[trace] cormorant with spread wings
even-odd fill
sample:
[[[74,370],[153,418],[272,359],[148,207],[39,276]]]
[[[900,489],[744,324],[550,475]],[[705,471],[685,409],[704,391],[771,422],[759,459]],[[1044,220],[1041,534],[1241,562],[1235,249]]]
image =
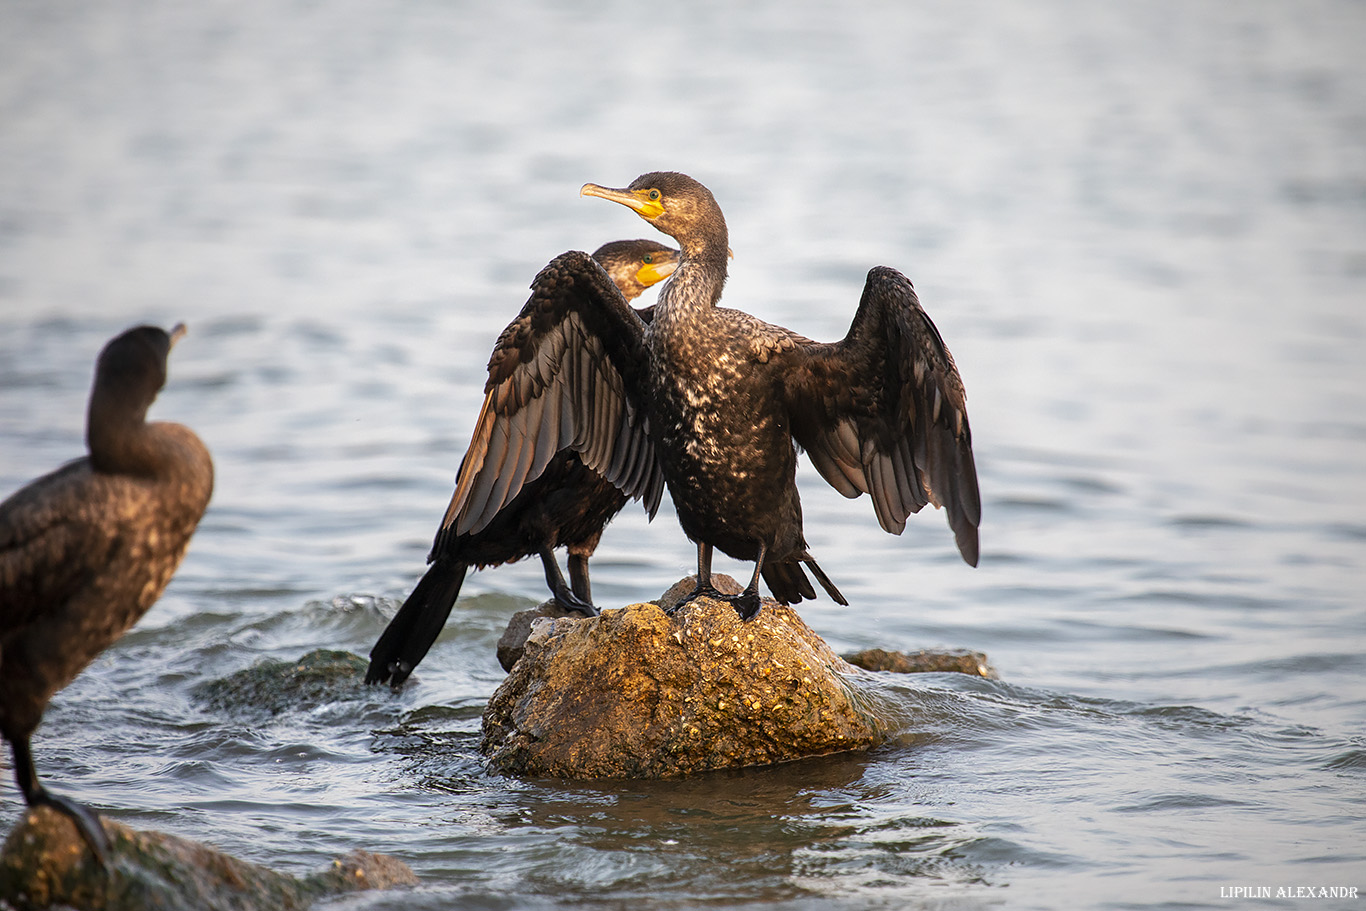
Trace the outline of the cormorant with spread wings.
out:
[[[928,503],[944,507],[962,557],[971,565],[977,565],[980,501],[963,385],[950,353],[907,279],[893,268],[875,267],[869,272],[861,301],[847,336],[837,343],[818,343],[737,310],[717,306],[727,274],[728,234],[724,217],[710,190],[691,178],[671,171],[643,174],[623,190],[586,184],[580,192],[623,204],[679,243],[683,260],[661,291],[648,341],[652,407],[649,415],[657,453],[683,529],[698,546],[698,578],[695,593],[719,597],[710,584],[710,562],[714,546],[735,558],[756,561],[755,573],[742,594],[728,599],[746,619],[759,612],[758,580],[761,573],[777,601],[790,604],[815,595],[802,567],[809,568],[833,599],[846,603],[806,550],[795,478],[796,445],[803,447],[822,476],[845,497],[869,493],[880,525],[899,535],[908,516]]]
[[[474,506],[459,514],[454,501],[438,531],[426,571],[373,648],[365,681],[399,686],[426,655],[445,624],[470,566],[481,568],[539,555],[553,599],[563,608],[591,616],[597,613],[592,603],[588,564],[605,528],[625,505],[628,496],[586,463],[599,455],[602,443],[585,455],[573,449],[574,436],[557,438],[561,424],[597,426],[620,417],[566,401],[562,390],[543,401],[540,374],[547,366],[547,349],[557,368],[572,368],[575,378],[589,384],[596,371],[609,369],[610,362],[595,363],[585,335],[573,328],[581,313],[599,310],[598,297],[606,298],[616,334],[638,338],[653,308],[634,311],[626,304],[672,273],[680,254],[653,240],[608,242],[588,257],[582,253],[558,258],[537,277],[528,306],[501,335],[491,357],[485,402],[469,450],[459,470],[455,500],[472,495]],[[553,552],[558,546],[567,548],[570,580],[567,585]],[[656,472],[649,503],[652,516],[662,489]],[[569,332],[557,342],[545,340],[546,329]],[[602,391],[603,408],[610,408],[610,394]],[[588,431],[573,431],[586,441]]]
[[[762,576],[776,599],[786,605],[815,597],[807,569],[836,602],[848,603],[806,549],[795,474],[798,445],[806,451],[823,477],[846,497],[869,494],[883,529],[900,534],[908,517],[928,503],[943,507],[964,561],[977,565],[980,501],[963,385],[948,350],[905,276],[885,266],[871,269],[850,330],[839,342],[819,343],[718,303],[727,274],[728,231],[712,192],[694,179],[674,172],[651,172],[618,190],[587,183],[580,192],[624,204],[681,245],[681,262],[660,293],[649,328],[630,318],[609,284],[583,269],[584,254],[564,254],[543,271],[518,326],[516,353],[490,363],[489,392],[476,438],[489,441],[468,457],[446,522],[460,530],[483,527],[559,449],[572,448],[592,467],[629,494],[652,501],[660,475],[666,482],[683,530],[698,546],[696,588],[676,608],[702,594],[730,602],[745,620],[759,613],[758,579]],[[754,575],[740,595],[726,599],[711,585],[711,560],[716,547],[735,558],[755,561]]]

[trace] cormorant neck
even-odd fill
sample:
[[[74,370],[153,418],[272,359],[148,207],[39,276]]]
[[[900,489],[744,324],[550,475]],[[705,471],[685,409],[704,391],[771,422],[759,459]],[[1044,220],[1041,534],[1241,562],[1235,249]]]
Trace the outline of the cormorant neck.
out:
[[[91,398],[88,411],[86,440],[92,465],[98,472],[149,476],[157,474],[163,460],[156,446],[154,428],[146,422],[146,413],[150,403],[129,404],[126,398],[115,394],[107,394],[97,388]]]
[[[690,232],[682,237],[676,238],[679,242],[681,250],[681,262],[698,261],[717,263],[724,269],[729,255],[728,234],[724,221],[720,221],[718,217],[719,224],[709,225],[706,230],[694,233]]]
[[[705,211],[692,219],[687,230],[680,230],[674,235],[680,246],[681,253],[680,262],[660,296],[661,304],[668,300],[670,308],[677,313],[710,309],[718,304],[728,273],[729,248],[728,243],[728,232],[723,215],[713,207],[711,211]]]
[[[726,253],[723,247],[721,258],[693,259],[685,256],[660,293],[658,304],[666,311],[676,315],[686,312],[698,312],[714,308],[720,300],[727,273]]]

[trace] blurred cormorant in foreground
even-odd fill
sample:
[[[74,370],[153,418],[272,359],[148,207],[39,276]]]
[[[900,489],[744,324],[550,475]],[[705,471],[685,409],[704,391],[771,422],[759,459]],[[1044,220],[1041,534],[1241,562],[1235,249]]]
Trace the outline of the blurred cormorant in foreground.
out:
[[[485,568],[539,554],[553,598],[563,608],[592,616],[598,612],[592,604],[588,564],[606,525],[623,509],[628,496],[596,471],[590,469],[572,448],[539,451],[546,458],[533,460],[539,450],[523,449],[526,460],[502,464],[505,489],[515,473],[519,490],[476,522],[456,523],[454,513],[448,510],[428,559],[430,566],[372,649],[365,682],[400,686],[429,650],[446,622],[469,567]],[[637,324],[650,319],[650,307],[638,312],[624,305],[670,274],[678,263],[678,252],[651,240],[609,242],[580,264],[588,273],[580,278],[624,307],[621,316]],[[551,286],[539,276],[531,299],[519,317],[502,332],[491,357],[485,404],[457,480],[458,499],[472,455],[482,458],[491,434],[503,432],[487,419],[502,373],[536,354],[528,345],[547,318],[558,319],[563,306],[560,295],[577,293],[572,280]],[[556,547],[567,547],[570,581],[567,585],[553,552]],[[597,368],[591,363],[579,364],[584,375]],[[660,495],[658,487],[650,506],[652,516]]]
[[[146,326],[130,329],[107,343],[98,360],[87,416],[87,455],[23,487],[0,505],[0,732],[11,743],[16,779],[28,806],[46,804],[68,815],[97,855],[103,856],[109,842],[96,813],[74,800],[48,792],[38,779],[29,742],[52,696],[130,628],[158,599],[175,571],[208,504],[213,486],[213,465],[207,449],[192,431],[177,423],[146,422],[146,412],[166,382],[168,352],[185,328],[178,325],[172,333]]]

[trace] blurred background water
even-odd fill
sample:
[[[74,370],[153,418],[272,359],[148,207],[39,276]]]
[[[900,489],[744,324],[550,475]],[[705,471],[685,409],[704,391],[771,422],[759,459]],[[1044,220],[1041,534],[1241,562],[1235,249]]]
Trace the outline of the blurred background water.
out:
[[[400,856],[424,881],[416,893],[348,897],[340,908],[1034,908],[1235,907],[1224,886],[1366,886],[1366,570],[1366,8],[1357,2],[1035,2],[560,4],[545,2],[152,2],[94,5],[4,0],[0,15],[0,496],[80,453],[91,365],[104,340],[135,322],[189,323],[154,415],[194,426],[218,461],[216,497],[176,580],[139,627],[56,699],[34,745],[49,782],[119,820],[181,834],[290,871],[310,870],[356,845]],[[668,783],[518,781],[486,773],[477,754],[480,711],[502,677],[492,646],[511,612],[543,599],[539,566],[525,563],[473,575],[448,630],[409,686],[274,714],[214,710],[193,699],[194,686],[258,662],[325,646],[365,653],[420,572],[478,407],[487,353],[538,269],[560,251],[653,232],[626,210],[576,195],[583,181],[619,186],[649,169],[683,170],[708,184],[725,210],[735,253],[726,302],[820,339],[842,336],[872,264],[907,272],[956,357],[967,386],[984,501],[981,567],[962,565],[940,514],[922,513],[899,539],[881,533],[865,500],[845,501],[806,468],[801,478],[811,548],[853,604],[808,603],[801,613],[836,649],[966,647],[988,652],[1000,681],[936,675],[893,681],[912,718],[904,738],[872,753]],[[595,598],[605,606],[652,598],[693,567],[694,554],[666,506],[652,525],[633,506],[609,529],[595,562]],[[22,810],[6,771],[0,821],[8,829]]]

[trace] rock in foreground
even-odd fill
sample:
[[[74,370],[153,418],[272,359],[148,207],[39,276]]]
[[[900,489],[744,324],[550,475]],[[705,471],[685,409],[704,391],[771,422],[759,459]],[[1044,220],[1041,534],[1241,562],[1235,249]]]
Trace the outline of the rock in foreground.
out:
[[[9,836],[0,855],[0,908],[29,909],[60,907],[91,911],[146,911],[164,909],[292,911],[308,907],[314,900],[337,893],[416,884],[416,877],[407,865],[391,857],[357,851],[335,861],[329,869],[301,880],[227,855],[205,845],[162,833],[138,831],[108,819],[102,820],[112,845],[105,868],[100,866],[68,818],[44,806],[30,811]]]
[[[597,618],[536,621],[521,656],[485,711],[482,749],[495,769],[514,774],[582,779],[610,777],[663,778],[710,770],[769,764],[878,745],[891,731],[877,714],[877,697],[861,671],[842,660],[791,609],[766,600],[760,616],[746,624],[729,604],[699,598],[669,617],[653,602],[604,611]]]

